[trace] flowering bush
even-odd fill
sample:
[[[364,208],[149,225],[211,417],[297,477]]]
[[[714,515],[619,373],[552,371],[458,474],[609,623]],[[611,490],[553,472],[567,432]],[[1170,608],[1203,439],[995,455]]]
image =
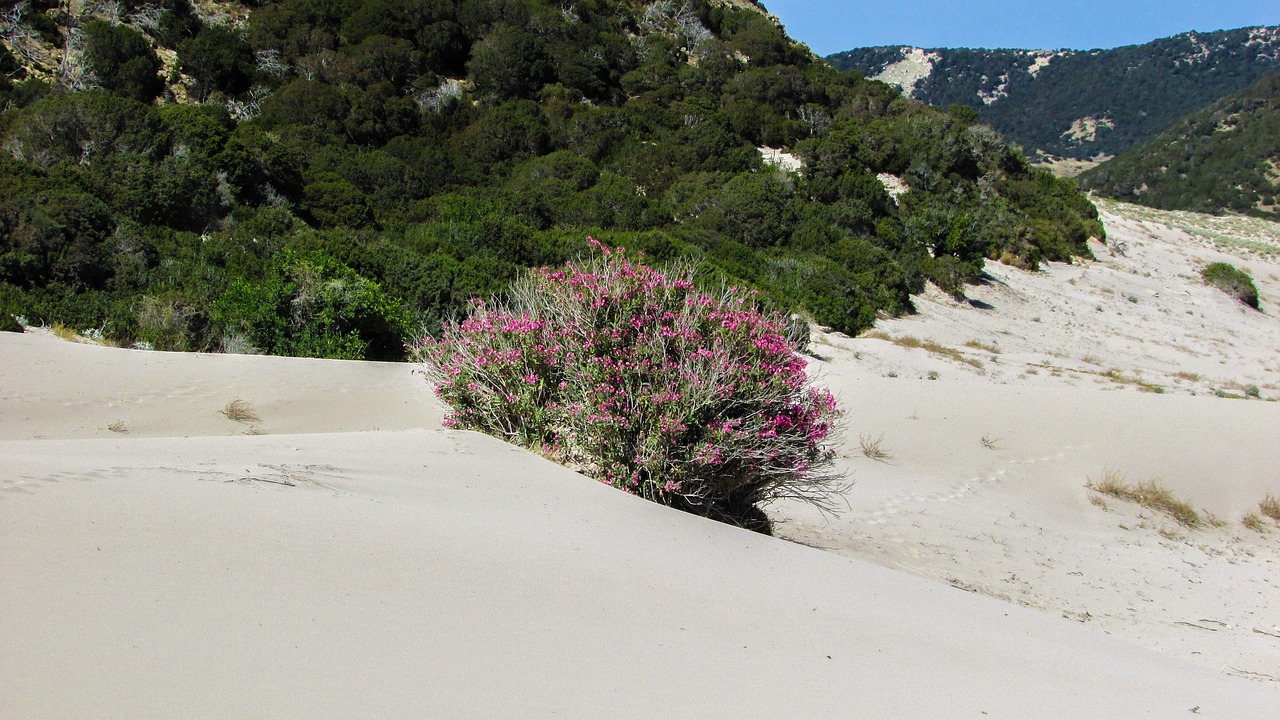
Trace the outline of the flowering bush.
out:
[[[734,288],[713,296],[696,290],[689,270],[659,271],[628,260],[623,249],[611,250],[590,239],[602,255],[585,263],[530,271],[494,306],[475,300],[469,318],[423,340],[416,350],[438,395],[452,408],[446,425],[479,430],[533,449],[631,493],[718,519],[767,530],[769,524],[756,504],[781,497],[801,498],[826,507],[841,489],[841,474],[832,471],[834,452],[827,443],[841,414],[831,393],[808,383],[804,361],[785,339],[786,318],[761,314]]]

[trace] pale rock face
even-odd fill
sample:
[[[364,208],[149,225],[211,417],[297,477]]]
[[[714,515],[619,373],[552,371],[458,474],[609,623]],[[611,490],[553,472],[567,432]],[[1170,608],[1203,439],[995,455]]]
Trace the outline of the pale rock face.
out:
[[[906,96],[912,97],[919,82],[930,75],[936,62],[941,58],[940,54],[926,51],[920,48],[904,48],[904,55],[901,61],[888,65],[877,75],[871,78],[895,86]]]
[[[1096,141],[1099,129],[1110,129],[1114,127],[1113,121],[1108,117],[1089,116],[1073,121],[1071,128],[1062,134],[1063,137],[1079,143]]]
[[[909,191],[909,188],[900,177],[887,173],[881,173],[876,176],[896,205],[899,201],[898,198],[902,195]]]
[[[781,149],[764,146],[757,148],[766,164],[772,165],[788,172],[797,172],[803,169],[804,165],[803,161],[796,156]]]

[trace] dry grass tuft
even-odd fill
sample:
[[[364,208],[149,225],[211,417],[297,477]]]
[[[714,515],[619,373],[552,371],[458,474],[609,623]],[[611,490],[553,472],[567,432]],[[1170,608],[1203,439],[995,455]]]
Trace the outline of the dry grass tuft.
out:
[[[74,342],[79,340],[81,336],[77,331],[59,322],[55,322],[51,329],[55,336],[61,339]]]
[[[1267,524],[1257,513],[1251,512],[1243,517],[1241,523],[1247,528],[1261,534],[1266,534],[1270,531]]]
[[[878,436],[873,438],[869,435],[861,435],[859,440],[862,453],[870,459],[880,462],[885,462],[892,457],[888,452],[881,447],[883,436],[883,432]]]
[[[1269,494],[1268,494],[1264,500],[1259,503],[1259,509],[1263,515],[1270,518],[1280,523],[1280,500]]]
[[[964,343],[965,346],[971,348],[986,351],[993,354],[1000,354],[1000,350],[999,347],[991,343],[985,343],[975,339]]]
[[[119,433],[124,433],[129,432],[123,420],[115,420],[107,425],[107,429],[112,432]]]
[[[991,450],[997,450],[999,446],[998,445],[1000,438],[995,438],[988,435],[983,435],[980,440],[982,447]]]
[[[860,337],[867,338],[885,340],[901,347],[912,349],[923,349],[933,354],[966,364],[978,369],[983,368],[983,363],[973,358],[968,357],[959,351],[931,340],[922,340],[913,336],[894,336],[881,331],[872,330],[861,335]]]
[[[229,419],[238,422],[246,423],[259,422],[260,418],[253,408],[251,404],[241,399],[235,399],[227,404],[220,412]]]
[[[1154,479],[1143,482],[1135,486],[1125,482],[1124,475],[1115,471],[1107,470],[1100,481],[1096,482],[1091,478],[1087,481],[1086,487],[1097,492],[1123,500],[1133,502],[1150,509],[1167,514],[1185,526],[1193,528],[1202,526],[1205,521],[1191,505],[1179,499]]]

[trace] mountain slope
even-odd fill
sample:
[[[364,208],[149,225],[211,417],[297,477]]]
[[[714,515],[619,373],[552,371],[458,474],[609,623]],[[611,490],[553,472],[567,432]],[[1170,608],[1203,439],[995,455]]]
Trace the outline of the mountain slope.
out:
[[[1250,85],[1280,67],[1280,27],[1257,27],[1206,33],[1191,32],[1143,44],[1107,50],[1075,51],[952,49],[925,50],[906,47],[863,48],[832,55],[826,59],[839,70],[856,69],[864,75],[893,83],[909,96],[941,107],[959,103],[977,109],[982,120],[1028,151],[1079,159],[1116,155],[1147,140],[1183,116]]]
[[[901,314],[929,278],[955,292],[979,274],[984,258],[1007,256],[1026,264],[1088,252],[1086,240],[1102,232],[1093,207],[1073,187],[1036,170],[973,119],[901,99],[890,88],[836,72],[793,41],[755,3],[717,1],[559,0],[283,0],[275,3],[133,0],[107,5],[30,0],[5,14],[0,25],[7,69],[0,90],[0,310],[34,321],[92,328],[117,341],[170,349],[231,348],[285,354],[396,357],[411,327],[436,327],[475,298],[498,292],[525,267],[562,262],[587,252],[586,235],[646,252],[656,261],[681,259],[698,264],[706,281],[754,286],[767,304],[852,333],[869,325],[878,313]]]
[[[1230,96],[1182,120],[1153,139],[1081,175],[1080,186],[1106,196],[1159,208],[1213,212],[1230,211],[1280,218],[1280,73],[1267,77],[1246,90]]]

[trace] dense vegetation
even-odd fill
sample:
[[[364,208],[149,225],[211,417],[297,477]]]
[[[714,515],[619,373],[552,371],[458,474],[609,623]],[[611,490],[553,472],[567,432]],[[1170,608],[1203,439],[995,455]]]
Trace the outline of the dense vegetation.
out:
[[[698,263],[700,279],[758,287],[764,301],[850,333],[869,326],[878,312],[901,313],[928,278],[957,293],[991,256],[1033,264],[1087,252],[1086,239],[1102,232],[1092,205],[1069,185],[1034,169],[968,112],[944,113],[818,62],[758,11],[717,2],[604,0],[296,0],[192,5],[186,0],[129,0],[98,6],[28,0],[0,18],[0,109],[0,312],[100,331],[119,342],[178,348],[397,358],[409,326],[437,328],[471,298],[498,292],[525,267],[556,263],[583,253],[587,234],[664,260],[682,256]],[[787,172],[763,162],[758,146],[788,147],[807,163],[802,172]],[[876,176],[900,175],[911,191],[893,200]]]
[[[1260,309],[1259,295],[1256,287],[1250,275],[1227,263],[1215,262],[1205,267],[1202,271],[1202,276],[1206,284],[1217,288],[1246,305],[1255,309]]]
[[[1106,196],[1165,209],[1180,209],[1216,213],[1226,210],[1274,218],[1280,216],[1280,74],[1271,75],[1253,86],[1183,119],[1152,140],[1083,174],[1079,179],[1082,186]]]
[[[917,84],[912,97],[938,106],[965,105],[978,110],[980,119],[1029,151],[1040,150],[1052,155],[1085,159],[1100,155],[1116,155],[1147,141],[1182,117],[1257,82],[1280,67],[1280,28],[1270,27],[1183,34],[1140,45],[1083,52],[1063,51],[1052,54],[1047,65],[1029,71],[1038,61],[1042,64],[1050,53],[1022,50],[947,49],[931,50],[941,56],[930,75]],[[902,57],[902,47],[853,49],[826,58],[838,70],[856,70],[870,77]],[[1092,137],[1072,136],[1072,124],[1089,117],[1097,121]]]

